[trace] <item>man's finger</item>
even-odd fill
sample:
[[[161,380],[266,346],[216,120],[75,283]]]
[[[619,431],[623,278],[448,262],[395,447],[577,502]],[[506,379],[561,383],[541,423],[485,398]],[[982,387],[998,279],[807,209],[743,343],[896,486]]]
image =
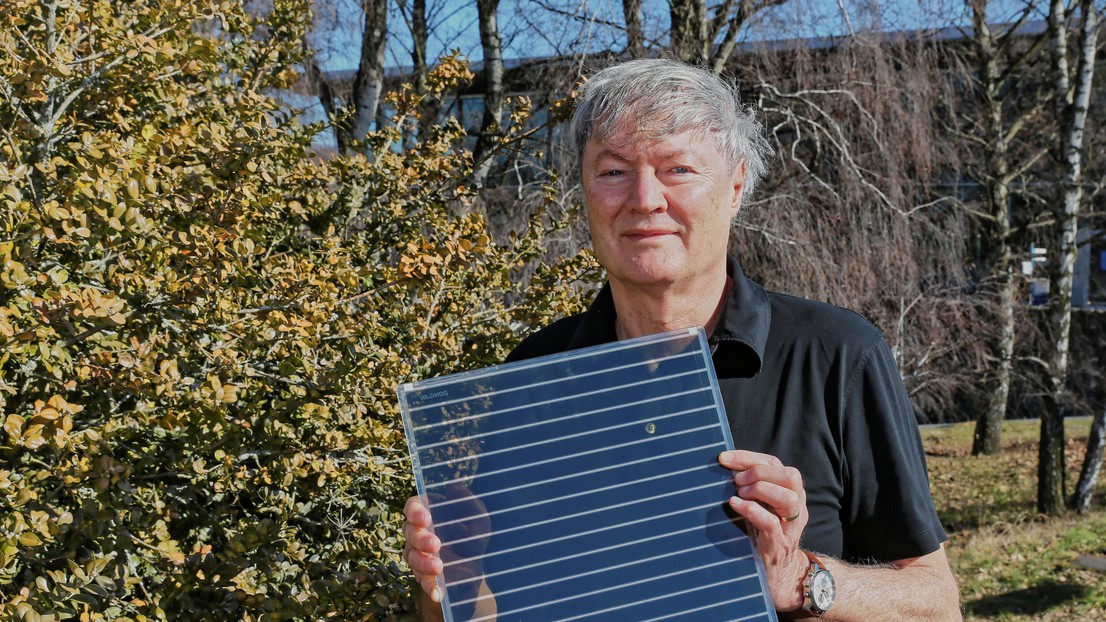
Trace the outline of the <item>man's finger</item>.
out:
[[[407,556],[409,566],[417,577],[421,579],[428,576],[432,578],[443,573],[444,568],[441,559],[436,555],[431,554],[415,549],[411,549]]]
[[[720,453],[718,457],[719,463],[723,466],[732,470],[741,471],[749,469],[760,465],[777,466],[783,466],[781,461],[776,457],[772,455],[744,450],[729,450]]]
[[[421,502],[418,497],[410,497],[406,503],[403,512],[408,522],[420,527],[428,527],[431,523],[431,516],[429,511]]]
[[[429,554],[436,554],[440,551],[441,545],[441,540],[434,533],[408,523],[404,525],[404,534],[406,542],[406,546],[412,549]]]
[[[779,465],[759,465],[735,472],[734,479],[736,485],[741,486],[753,484],[759,482],[766,482],[795,491],[803,490],[803,483],[801,474],[796,468]]]
[[[793,489],[787,488],[768,482],[753,482],[755,483],[737,487],[737,496],[746,500],[756,501],[768,508],[780,518],[793,516],[805,505],[802,495]]]
[[[419,583],[423,590],[433,602],[437,603],[441,602],[441,592],[436,578],[432,576],[421,579]]]

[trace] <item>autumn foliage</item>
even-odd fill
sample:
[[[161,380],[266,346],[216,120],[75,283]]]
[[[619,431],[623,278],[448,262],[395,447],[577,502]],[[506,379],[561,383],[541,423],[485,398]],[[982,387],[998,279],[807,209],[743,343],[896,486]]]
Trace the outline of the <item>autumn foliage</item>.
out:
[[[230,0],[9,0],[0,5],[0,487],[0,619],[48,620],[243,619],[383,619],[410,607],[399,553],[399,507],[412,488],[395,400],[396,383],[497,362],[528,327],[579,308],[582,295],[568,286],[595,267],[586,256],[542,264],[544,239],[561,224],[541,212],[511,238],[496,240],[471,205],[471,155],[459,146],[465,132],[453,122],[433,127],[408,149],[395,128],[372,134],[359,155],[322,159],[312,153],[313,138],[325,128],[302,124],[274,94],[295,80],[308,0],[281,0],[259,17]],[[470,76],[462,61],[444,59],[432,84],[444,89]],[[400,116],[418,114],[416,97],[404,91],[392,103]],[[523,268],[531,285],[516,285]]]

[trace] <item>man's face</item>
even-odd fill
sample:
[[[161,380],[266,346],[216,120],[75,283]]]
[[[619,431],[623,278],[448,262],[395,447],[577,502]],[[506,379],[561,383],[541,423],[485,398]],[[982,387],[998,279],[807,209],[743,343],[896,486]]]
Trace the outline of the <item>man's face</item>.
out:
[[[581,169],[593,246],[599,261],[606,269],[611,280],[629,286],[645,287],[688,286],[724,265],[731,222],[739,211],[744,177],[744,164],[734,167],[712,139],[697,131],[684,131],[663,139],[647,139],[635,132],[617,132],[605,141],[589,140],[582,154]]]

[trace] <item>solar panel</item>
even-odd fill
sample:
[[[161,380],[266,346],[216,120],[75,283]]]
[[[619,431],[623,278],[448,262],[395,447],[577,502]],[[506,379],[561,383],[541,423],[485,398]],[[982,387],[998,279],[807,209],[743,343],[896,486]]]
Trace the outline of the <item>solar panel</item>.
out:
[[[704,332],[696,329],[649,336],[402,385],[398,391],[419,494],[430,509],[444,562],[443,609],[447,621],[547,621],[776,620],[760,560],[725,502],[735,492],[731,473],[717,464],[717,454],[733,447]]]

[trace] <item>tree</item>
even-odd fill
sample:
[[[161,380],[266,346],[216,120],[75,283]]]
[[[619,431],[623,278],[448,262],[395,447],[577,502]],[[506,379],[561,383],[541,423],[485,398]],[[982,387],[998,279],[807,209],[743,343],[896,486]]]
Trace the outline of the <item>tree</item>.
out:
[[[1047,372],[1048,392],[1045,397],[1046,408],[1042,416],[1038,473],[1038,508],[1042,513],[1058,514],[1066,507],[1064,443],[1065,389],[1069,366],[1072,299],[1075,265],[1079,244],[1077,236],[1083,204],[1084,139],[1090,106],[1100,20],[1099,9],[1092,0],[1083,0],[1072,5],[1079,10],[1075,47],[1076,63],[1069,62],[1070,21],[1073,15],[1062,0],[1053,0],[1050,5],[1048,20],[1053,75],[1055,80],[1054,97],[1059,129],[1062,181],[1059,187],[1061,197],[1058,218],[1060,234],[1055,285],[1051,289],[1050,317],[1052,326],[1052,357]],[[1070,501],[1071,507],[1086,509],[1093,483],[1082,480],[1096,477],[1095,458],[1101,463],[1101,432],[1092,431],[1088,443],[1088,451],[1076,493]]]
[[[477,165],[473,175],[473,182],[478,188],[484,185],[492,165],[490,156],[501,136],[501,127],[506,88],[504,81],[504,68],[501,41],[498,24],[498,12],[499,0],[476,0],[478,15],[481,45],[483,52],[483,70],[484,84],[482,121],[474,152]]]
[[[1032,14],[1032,6],[1027,5],[1014,22],[994,29],[988,20],[987,3],[982,0],[966,1],[972,17],[971,56],[961,74],[971,80],[976,105],[964,111],[950,110],[960,134],[977,145],[981,153],[969,166],[969,174],[979,181],[984,197],[984,209],[977,214],[985,225],[982,241],[983,277],[980,288],[990,300],[995,334],[990,337],[990,359],[993,370],[983,393],[985,403],[976,420],[973,455],[997,453],[1001,448],[1001,425],[1006,415],[1014,364],[1017,292],[1015,249],[1018,231],[1011,211],[1014,184],[1028,172],[1044,154],[1044,150],[1026,151],[1018,145],[1019,138],[1033,125],[1043,106],[1036,93],[1026,91],[1028,82],[1021,83],[1039,54],[1044,38],[1024,35],[1018,29]]]
[[[299,88],[306,90],[317,99],[327,118],[333,121],[331,128],[338,153],[350,154],[358,143],[364,150],[365,138],[377,121],[380,110],[380,104],[385,93],[384,77],[388,36],[388,0],[359,0],[358,9],[362,19],[359,31],[359,48],[358,63],[351,83],[342,84],[322,70],[317,52],[312,46],[312,33],[317,37],[322,35],[305,30],[302,42],[305,74]],[[316,18],[324,16],[328,27],[335,28],[346,19],[350,8],[339,2],[311,2],[311,9]],[[416,48],[415,55],[421,50]]]
[[[705,0],[669,0],[670,14],[670,37],[669,46],[676,57],[686,62],[705,63],[710,56],[713,40],[708,38],[707,25],[707,8]]]
[[[711,66],[715,73],[720,73],[732,57],[740,30],[752,16],[773,7],[784,4],[789,0],[726,0],[714,6],[710,12],[705,0],[670,0],[670,37],[669,46],[675,56],[685,61]]]
[[[975,390],[977,378],[963,371],[982,367],[977,333],[984,322],[974,305],[965,304],[962,274],[971,225],[958,200],[936,181],[958,166],[960,152],[956,143],[945,138],[935,118],[939,103],[950,98],[940,44],[923,37],[898,37],[863,29],[829,47],[798,44],[743,56],[731,68],[762,111],[778,156],[760,189],[746,200],[745,215],[737,224],[736,245],[745,270],[768,288],[835,303],[858,311],[885,330],[919,417],[935,421],[957,416],[959,394]],[[893,145],[912,145],[907,151]]]
[[[1100,473],[1102,469],[1106,451],[1106,410],[1099,408],[1093,418],[1087,444],[1087,449],[1070,505],[1076,512],[1084,513],[1089,510]]]
[[[363,0],[363,8],[365,25],[361,48],[360,60],[354,81],[352,95],[353,113],[349,125],[352,140],[363,141],[376,120],[377,112],[384,90],[384,75],[385,49],[387,37],[387,0]]]
[[[399,0],[397,5],[407,24],[411,37],[411,57],[412,65],[411,80],[420,104],[419,123],[419,135],[426,135],[432,126],[438,122],[439,110],[437,98],[431,96],[428,82],[429,70],[427,55],[429,32],[427,17],[427,6],[425,0],[413,0],[410,4],[405,0]]]

